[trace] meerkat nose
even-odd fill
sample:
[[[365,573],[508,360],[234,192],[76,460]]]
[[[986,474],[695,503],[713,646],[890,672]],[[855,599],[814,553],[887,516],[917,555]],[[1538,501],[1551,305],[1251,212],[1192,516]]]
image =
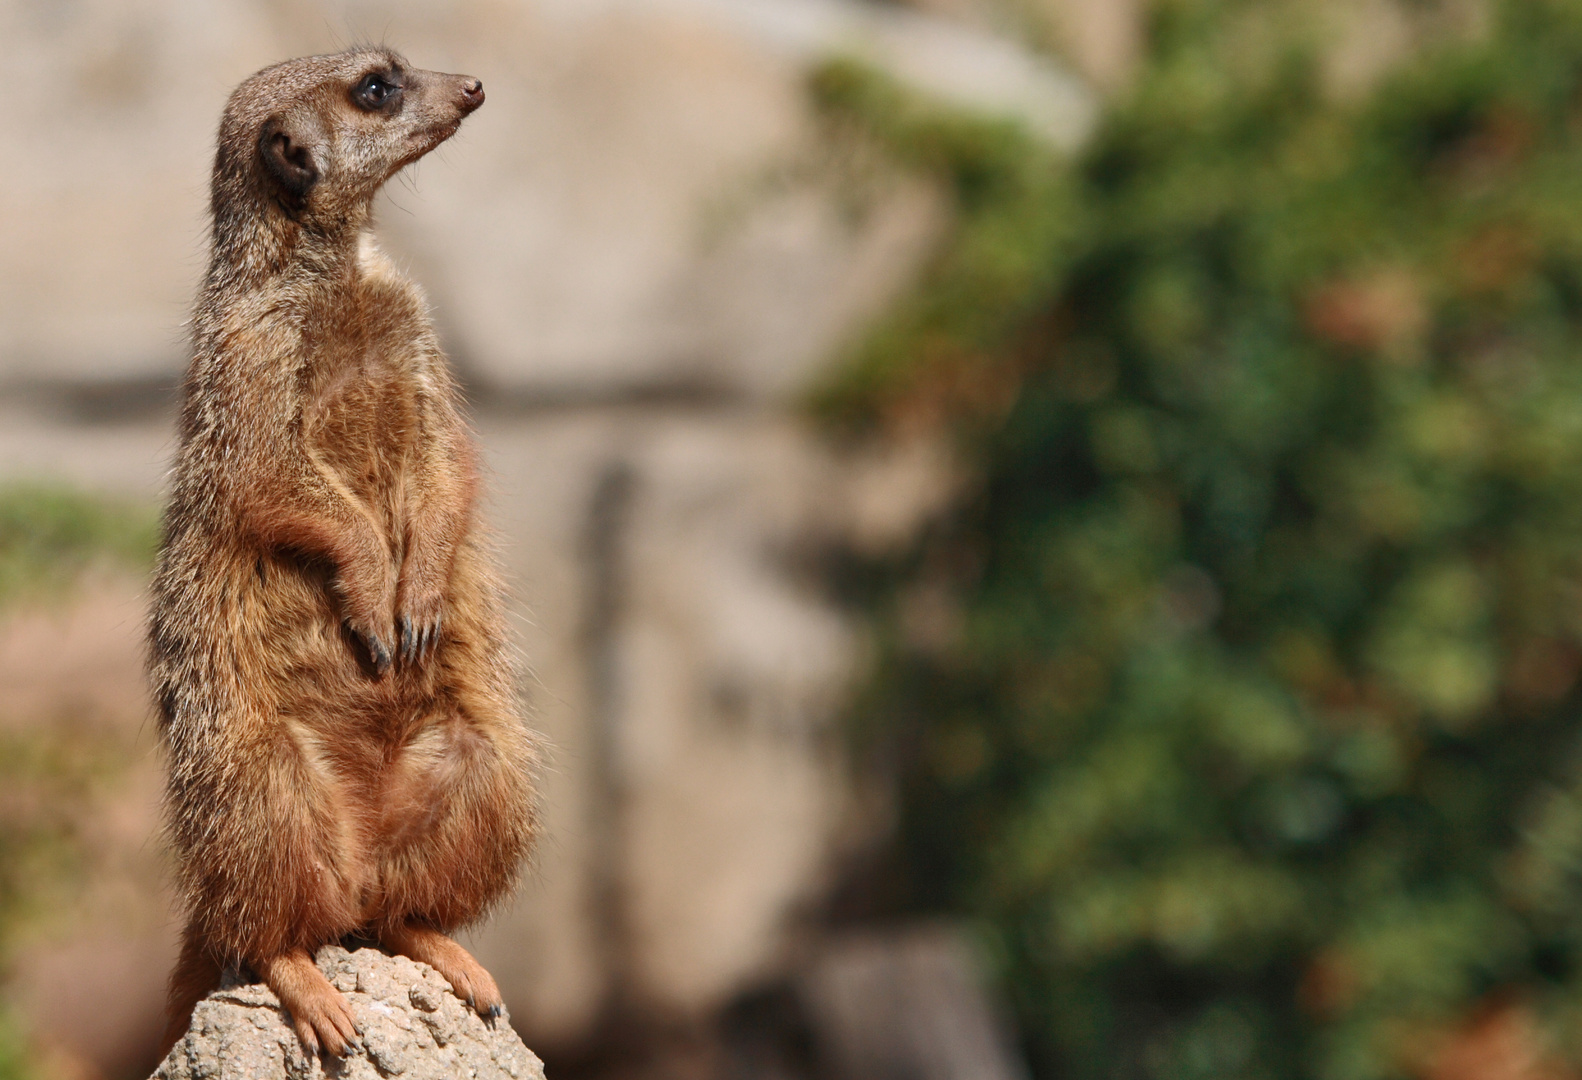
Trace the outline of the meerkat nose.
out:
[[[464,83],[462,89],[464,98],[469,108],[475,109],[483,103],[485,97],[481,80],[474,78]]]

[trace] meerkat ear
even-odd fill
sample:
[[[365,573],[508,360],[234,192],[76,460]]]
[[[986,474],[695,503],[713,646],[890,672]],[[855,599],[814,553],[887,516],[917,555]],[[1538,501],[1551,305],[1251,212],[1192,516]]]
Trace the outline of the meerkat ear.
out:
[[[262,161],[269,172],[293,200],[302,200],[319,179],[319,170],[309,145],[292,134],[283,117],[274,115],[263,126],[259,140],[259,150]]]

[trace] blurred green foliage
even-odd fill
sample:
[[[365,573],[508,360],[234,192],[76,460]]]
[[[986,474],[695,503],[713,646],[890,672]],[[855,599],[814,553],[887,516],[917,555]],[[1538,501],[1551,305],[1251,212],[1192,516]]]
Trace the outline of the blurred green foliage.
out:
[[[129,746],[69,714],[48,727],[9,731],[0,715],[0,977],[17,949],[61,911],[68,910],[87,873],[84,828],[89,809],[103,786],[114,783],[126,768]],[[39,1063],[21,1027],[4,1001],[0,1001],[0,1080],[47,1080],[57,1074]]]
[[[869,751],[898,775],[909,905],[976,916],[1003,965],[1038,1076],[1163,1078],[1448,1076],[1499,1041],[1545,1077],[1582,1058],[1582,140],[1582,2],[1550,0],[1496,2],[1488,33],[1419,55],[1358,101],[1328,93],[1312,41],[1266,37],[1258,64],[1243,56],[1250,3],[1174,0],[1155,5],[1149,60],[1078,161],[1066,163],[1010,127],[942,114],[849,63],[826,66],[813,87],[833,125],[870,132],[902,160],[939,173],[957,197],[959,230],[928,279],[856,353],[816,401],[833,426],[855,432],[953,431],[972,480],[960,506],[911,550],[862,577],[881,643],[879,664],[855,711]]]
[[[7,704],[0,700],[0,971],[29,923],[48,913],[62,888],[69,888],[79,871],[82,856],[81,819],[97,785],[117,775],[125,763],[126,748],[93,728],[86,718],[64,715],[45,726],[27,723],[8,728]],[[101,571],[143,574],[152,561],[157,537],[157,518],[151,508],[108,500],[54,484],[18,483],[0,486],[0,618],[22,607],[68,602],[72,589],[88,574]],[[0,1005],[0,1080],[24,1080],[39,1075],[22,1035]]]
[[[57,598],[96,564],[142,572],[152,561],[158,540],[158,518],[151,508],[108,500],[57,485],[38,483],[11,483],[0,487],[0,610],[31,599]]]
[[[3,1016],[0,1016],[0,1080],[29,1080],[33,1076],[22,1038],[10,1025]]]

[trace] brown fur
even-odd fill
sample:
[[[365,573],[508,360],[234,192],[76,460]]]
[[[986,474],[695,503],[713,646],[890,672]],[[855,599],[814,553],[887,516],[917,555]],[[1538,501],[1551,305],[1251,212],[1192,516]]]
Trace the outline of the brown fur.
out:
[[[356,932],[434,966],[483,1013],[497,1013],[501,998],[489,974],[445,934],[480,917],[510,890],[537,828],[531,783],[536,748],[520,717],[514,665],[493,561],[475,520],[477,457],[420,293],[378,254],[368,236],[371,198],[391,175],[450,136],[484,96],[476,79],[414,70],[385,49],[287,61],[256,74],[234,92],[223,115],[213,179],[212,260],[197,301],[180,443],[151,607],[151,671],[168,758],[167,821],[188,921],[171,988],[167,1049],[185,1030],[193,1007],[232,965],[251,969],[278,993],[306,1046],[344,1053],[357,1039],[348,1004],[311,962],[318,946]],[[372,73],[401,88],[375,108],[364,81]]]

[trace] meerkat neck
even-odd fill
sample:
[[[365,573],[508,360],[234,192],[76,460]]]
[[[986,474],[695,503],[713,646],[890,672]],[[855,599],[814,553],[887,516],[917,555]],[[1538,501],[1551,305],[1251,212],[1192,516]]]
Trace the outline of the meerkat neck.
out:
[[[364,206],[332,222],[313,218],[299,220],[270,206],[261,214],[255,209],[233,212],[217,209],[214,218],[209,281],[237,287],[256,288],[272,279],[300,275],[325,283],[355,280],[359,270],[359,253],[363,236],[371,224],[369,208]]]

